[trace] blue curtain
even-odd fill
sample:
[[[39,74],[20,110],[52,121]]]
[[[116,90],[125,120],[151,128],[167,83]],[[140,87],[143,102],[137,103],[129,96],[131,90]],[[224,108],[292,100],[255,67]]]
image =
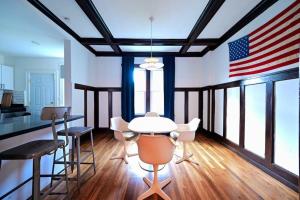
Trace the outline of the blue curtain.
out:
[[[164,68],[163,66],[164,72],[164,116],[174,120],[174,100],[175,80],[175,57],[173,56],[164,56],[163,58]]]
[[[122,59],[122,93],[121,104],[122,118],[128,122],[134,118],[134,69],[134,57],[132,56],[123,56]]]

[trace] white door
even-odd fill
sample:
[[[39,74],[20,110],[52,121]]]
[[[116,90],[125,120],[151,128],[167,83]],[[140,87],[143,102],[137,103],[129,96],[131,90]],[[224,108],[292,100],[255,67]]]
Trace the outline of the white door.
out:
[[[30,73],[30,87],[29,91],[30,95],[29,105],[29,109],[32,115],[33,114],[40,115],[42,108],[46,106],[54,106],[55,102],[55,89],[54,74],[42,73]]]
[[[11,90],[15,89],[14,88],[14,74],[13,67],[9,67],[9,66],[2,65],[1,68],[1,75],[2,85],[2,89]]]

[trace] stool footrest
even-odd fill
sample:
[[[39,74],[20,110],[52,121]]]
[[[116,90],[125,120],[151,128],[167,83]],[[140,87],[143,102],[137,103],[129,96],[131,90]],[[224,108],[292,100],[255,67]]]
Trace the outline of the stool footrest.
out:
[[[79,162],[81,164],[92,164],[94,163],[86,162]],[[61,161],[56,161],[55,164],[65,164]],[[74,164],[77,164],[78,162],[77,161],[73,161]],[[71,164],[71,161],[68,161],[67,164]],[[68,167],[69,167],[69,166],[68,165]]]
[[[92,165],[91,165],[80,175],[83,176],[88,172],[89,172],[89,171],[92,167]],[[77,181],[77,177],[69,177],[68,180],[73,181]]]
[[[52,185],[52,187],[50,187],[50,188],[45,191],[47,192],[43,192],[41,198],[42,199],[43,199],[48,195],[56,188],[58,188],[56,187],[64,181],[63,177],[62,179],[61,177],[59,180]]]
[[[23,182],[21,183],[17,186],[3,195],[3,196],[0,197],[0,199],[3,199],[12,193],[20,188],[27,183],[32,180],[32,177],[29,178]]]

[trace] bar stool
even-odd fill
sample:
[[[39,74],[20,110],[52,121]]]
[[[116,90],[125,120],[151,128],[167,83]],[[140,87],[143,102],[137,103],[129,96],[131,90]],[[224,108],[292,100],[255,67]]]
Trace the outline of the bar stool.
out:
[[[65,149],[68,144],[68,134],[66,134],[66,142],[63,140],[58,140],[55,124],[58,119],[64,119],[64,127],[67,131],[67,117],[69,113],[69,107],[46,107],[42,109],[41,120],[52,120],[51,127],[52,125],[53,140],[37,140],[26,143],[12,148],[7,150],[0,153],[0,160],[20,160],[33,159],[33,176],[28,179],[17,186],[2,196],[1,195],[0,199],[3,199],[24,185],[32,179],[32,199],[35,200],[44,199],[47,195],[52,194],[58,195],[59,194],[64,194],[69,198],[68,178],[67,169],[66,157],[66,153]],[[41,157],[45,155],[50,155],[57,151],[59,148],[63,150],[63,155],[64,173],[63,175],[58,173],[56,174],[52,173],[51,175],[47,174],[40,174],[40,165]],[[57,182],[46,191],[41,194],[40,187],[40,177],[52,177],[54,176],[60,177]],[[65,193],[57,193],[51,192],[63,181],[65,181],[66,191]]]
[[[71,166],[71,170],[73,174],[74,166],[74,164],[76,164],[77,176],[76,178],[69,178],[70,181],[77,181],[77,187],[80,192],[81,175],[82,177],[93,165],[94,170],[94,174],[96,173],[96,169],[94,153],[93,146],[93,139],[92,128],[90,127],[71,127],[67,129],[67,133],[65,130],[58,131],[57,134],[62,136],[66,136],[67,135],[72,137],[72,143],[71,156],[70,161],[67,162],[68,166]],[[88,150],[83,150],[81,151],[80,146],[80,137],[90,132],[90,149]],[[53,174],[54,170],[56,164],[63,164],[61,160],[61,158],[56,159],[56,152],[54,153],[53,168],[52,172]],[[82,164],[87,164],[91,165],[89,169],[87,170],[82,174],[81,174],[80,165]],[[92,156],[93,162],[84,162],[90,157],[88,156]],[[76,145],[76,153],[77,159],[78,160],[74,161],[75,147]],[[82,157],[81,156],[81,152],[82,152],[86,152],[87,154]],[[53,179],[52,178],[51,181],[51,185],[53,181]]]

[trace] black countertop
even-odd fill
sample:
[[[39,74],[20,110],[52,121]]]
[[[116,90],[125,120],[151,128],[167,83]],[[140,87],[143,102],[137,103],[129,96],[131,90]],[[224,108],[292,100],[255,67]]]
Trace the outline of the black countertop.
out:
[[[34,131],[49,127],[51,127],[51,122],[50,120],[46,120],[44,121],[40,119],[40,116],[36,115],[29,115],[27,116],[23,116],[11,118],[0,120],[0,140],[6,139],[12,137],[19,135],[28,133]],[[72,121],[83,118],[83,116],[79,115],[73,115],[69,116],[68,121]],[[56,124],[62,124],[64,120],[58,120]]]

